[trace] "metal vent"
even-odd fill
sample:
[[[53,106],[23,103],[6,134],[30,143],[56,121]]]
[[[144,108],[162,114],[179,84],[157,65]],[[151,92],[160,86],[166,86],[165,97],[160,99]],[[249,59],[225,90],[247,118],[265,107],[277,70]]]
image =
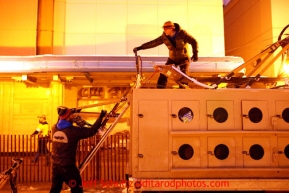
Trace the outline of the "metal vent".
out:
[[[285,122],[289,123],[289,108],[285,108],[287,109],[284,109],[282,113],[282,117]]]
[[[188,160],[192,158],[194,154],[194,150],[192,146],[188,144],[184,144],[179,148],[178,152],[179,156],[184,160]]]
[[[258,144],[255,144],[251,146],[249,150],[250,157],[255,160],[259,160],[262,159],[263,155],[264,157],[264,150],[262,146]]]
[[[228,114],[226,110],[226,109],[219,107],[220,108],[216,108],[213,113],[213,116],[216,122],[217,121],[218,123],[222,123],[225,122],[228,118]]]
[[[214,154],[217,159],[222,160],[226,159],[228,157],[229,153],[229,149],[226,145],[222,144],[220,144],[216,146],[214,150]]]
[[[262,116],[262,112],[259,108],[253,107],[255,108],[250,109],[249,114],[249,118],[251,122],[255,123],[259,123],[262,119],[263,115]]]
[[[289,159],[289,145],[288,145],[284,148],[284,152],[285,156]]]
[[[180,120],[181,121],[185,123],[188,123],[192,121],[194,116],[193,112],[190,108],[186,107],[184,107],[180,109],[178,113],[178,116]]]

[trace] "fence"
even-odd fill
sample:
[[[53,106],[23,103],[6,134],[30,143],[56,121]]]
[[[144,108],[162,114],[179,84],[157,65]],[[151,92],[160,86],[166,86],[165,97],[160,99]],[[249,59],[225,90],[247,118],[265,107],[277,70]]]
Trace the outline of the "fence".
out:
[[[47,182],[51,181],[52,166],[51,164],[47,164],[45,155],[40,154],[37,164],[32,161],[36,155],[38,137],[31,137],[27,135],[0,135],[0,173],[11,167],[13,157],[22,158],[24,160],[17,172],[18,176],[17,177],[19,182]],[[128,160],[128,151],[129,134],[116,134],[108,136],[108,137],[82,174],[83,181],[102,180],[107,180],[120,181],[125,180],[125,173]],[[81,163],[89,152],[99,141],[99,136],[95,136],[88,139],[80,140],[77,151],[77,166]],[[51,143],[48,143],[47,147],[50,153],[51,147]]]

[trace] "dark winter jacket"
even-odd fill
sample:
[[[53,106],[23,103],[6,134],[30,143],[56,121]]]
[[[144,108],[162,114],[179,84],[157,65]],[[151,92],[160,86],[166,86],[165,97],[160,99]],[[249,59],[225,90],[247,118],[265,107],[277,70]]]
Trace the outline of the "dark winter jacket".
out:
[[[193,53],[198,52],[198,44],[195,38],[194,38],[184,30],[180,28],[179,24],[175,23],[174,22],[176,32],[175,43],[175,47],[164,32],[161,36],[149,42],[145,43],[140,46],[141,49],[147,49],[152,48],[158,46],[162,44],[165,44],[169,50],[169,58],[174,61],[177,62],[182,61],[185,59],[189,59],[189,56],[187,46],[188,43],[191,44]]]
[[[83,128],[72,126],[72,124],[71,123],[66,121],[67,120],[59,120],[63,123],[61,128],[61,124],[54,125],[52,129],[52,155],[53,163],[62,166],[76,165],[76,153],[77,147],[79,140],[87,138],[92,136],[96,134],[101,125],[102,119],[104,117],[99,117],[96,121],[91,128],[87,128],[83,127]],[[64,128],[62,128],[64,124],[65,125]]]

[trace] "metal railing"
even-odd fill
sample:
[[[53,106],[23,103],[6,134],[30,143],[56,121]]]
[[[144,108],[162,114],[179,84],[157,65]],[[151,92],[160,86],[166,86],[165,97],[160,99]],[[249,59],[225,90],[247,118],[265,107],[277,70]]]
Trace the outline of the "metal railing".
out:
[[[0,172],[10,168],[12,163],[12,158],[16,157],[19,158],[23,158],[23,164],[18,168],[17,177],[19,182],[47,182],[51,181],[52,165],[47,163],[44,153],[39,155],[39,159],[37,163],[33,162],[38,147],[38,137],[32,137],[28,135],[0,135]],[[103,145],[88,165],[81,175],[83,181],[111,180],[116,181],[121,181],[125,180],[126,167],[129,159],[128,152],[129,135],[122,133],[108,136]],[[90,150],[96,145],[100,138],[99,136],[95,136],[88,139],[81,140],[79,143],[77,153],[77,166],[81,163]],[[51,144],[50,142],[46,145],[50,153],[51,150]]]

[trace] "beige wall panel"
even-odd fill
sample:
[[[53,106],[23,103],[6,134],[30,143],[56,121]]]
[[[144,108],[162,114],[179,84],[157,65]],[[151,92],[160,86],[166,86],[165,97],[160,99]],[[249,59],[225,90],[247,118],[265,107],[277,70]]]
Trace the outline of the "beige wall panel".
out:
[[[60,55],[64,54],[64,36],[65,36],[63,32],[54,32],[53,41],[53,54]]]
[[[194,30],[190,30],[192,31],[191,34],[197,41],[198,42],[198,46],[199,56],[216,56],[214,55],[213,54],[213,47],[218,50],[220,51],[217,52],[221,52],[224,50],[220,50],[220,46],[225,47],[222,45],[213,44],[213,33],[211,28],[205,25],[199,24],[201,25],[196,25],[194,29],[196,29]],[[192,54],[192,49],[190,44],[188,47],[188,52],[191,56]],[[202,31],[205,33],[200,33],[200,31]],[[199,30],[195,30],[197,29],[199,29]]]
[[[75,108],[73,107],[77,107],[77,87],[68,85],[65,85],[64,98],[64,106]]]
[[[127,27],[126,31],[128,36],[132,34],[135,36],[139,36],[139,40],[140,38],[141,40],[144,35],[142,34],[155,34],[156,36],[155,38],[161,35],[162,33],[161,29],[157,29],[160,28],[160,27],[153,23],[149,24],[150,23],[146,24],[145,25],[145,21],[142,25],[139,21],[139,24],[128,24]],[[136,22],[131,22],[134,23],[138,23]],[[133,17],[136,18],[138,17]]]
[[[10,118],[12,110],[11,108],[12,102],[13,85],[11,83],[7,83],[3,82],[1,84],[0,107],[0,129],[0,134],[2,135],[11,134],[12,132],[11,128],[12,122],[12,121]]]
[[[133,54],[133,53],[132,49],[137,46],[139,46],[146,42],[153,40],[160,36],[162,34],[138,34],[138,36],[132,35],[128,35],[129,42],[128,43],[128,54]],[[139,53],[141,56],[148,55],[168,55],[168,53],[169,53],[167,48],[164,44],[157,47],[149,49],[139,51]],[[158,50],[162,49],[166,51],[165,54],[163,54]],[[129,38],[133,36],[136,39],[131,39]],[[139,38],[136,38],[137,37]]]
[[[35,48],[36,42],[36,30],[0,30],[0,55],[35,55],[36,51],[36,46]]]
[[[54,24],[53,28],[54,26],[54,32],[64,32],[65,28],[65,17],[66,9],[66,5],[64,1],[55,1],[54,4],[54,21],[53,26]]]
[[[96,34],[96,42],[97,42],[95,46],[95,54],[106,55],[126,55],[127,50],[126,49],[126,34]],[[133,54],[132,48],[131,48],[131,53]]]
[[[36,128],[38,124],[38,120],[37,116],[42,114],[46,115],[47,121],[50,125],[56,122],[58,116],[56,111],[56,107],[63,104],[62,89],[62,84],[58,83],[52,83],[50,87],[45,88],[41,87],[28,87],[23,83],[9,83],[7,84],[3,84],[1,92],[6,96],[0,98],[2,110],[0,116],[0,120],[6,122],[0,128],[0,134],[31,135]]]
[[[187,18],[188,20],[187,14],[188,16],[188,10],[186,5],[178,4],[179,5],[171,4],[159,4],[158,7],[158,18],[155,19],[157,20],[160,28],[160,30],[163,24],[163,23],[169,20],[171,21],[179,24],[181,28],[184,28],[187,32],[188,30],[186,25],[188,22]]]
[[[84,4],[89,3],[92,4],[90,3],[95,3],[99,0],[64,0],[68,3],[86,3]]]
[[[62,84],[58,82],[52,82],[50,85],[51,90],[51,94],[50,101],[51,107],[50,105],[51,110],[50,115],[51,113],[51,120],[53,121],[57,121],[58,118],[57,109],[58,106],[63,105],[64,101],[64,88],[63,84]]]
[[[37,0],[16,0],[6,1],[2,0],[0,3],[0,18],[2,18],[0,21],[0,55],[31,55],[35,54],[36,36],[37,14]]]
[[[202,5],[206,6],[207,5],[212,6],[210,5],[215,5],[220,6],[218,5],[223,5],[223,1],[221,0],[204,0],[206,1],[202,0],[188,0],[188,5]]]
[[[132,49],[146,42],[155,39],[163,33],[161,26],[166,20],[171,20],[180,24],[180,26],[190,33],[190,28],[194,29],[193,37],[196,34],[202,35],[206,32],[205,36],[211,36],[212,30],[203,30],[203,26],[199,27],[198,25],[203,23],[202,18],[197,21],[198,23],[190,26],[188,19],[195,18],[197,14],[195,12],[200,10],[200,8],[194,8],[192,13],[188,13],[188,5],[203,5],[201,1],[195,1],[192,3],[185,0],[179,2],[171,1],[113,1],[115,0],[107,1],[84,1],[70,0],[65,3],[67,3],[66,26],[67,32],[86,33],[94,33],[95,26],[96,41],[95,39],[96,50],[84,49],[80,53],[78,45],[86,45],[85,38],[80,38],[75,44],[75,38],[65,37],[65,46],[70,48],[65,48],[65,54],[72,54],[81,53],[85,54],[124,55],[132,55]],[[211,6],[207,2],[203,4],[217,11],[211,14],[215,21],[208,20],[213,26],[223,26],[215,23],[222,22],[222,1],[219,1]],[[166,46],[160,46],[160,47],[142,51],[142,55],[167,55],[168,53]],[[212,53],[213,42],[209,40],[209,46],[200,49],[200,56],[204,52],[206,56]],[[223,33],[222,27],[214,27],[214,33],[218,34],[218,39]],[[111,45],[116,44],[117,49],[112,52]],[[201,13],[207,16],[210,12],[210,10],[204,13],[204,8]],[[109,39],[102,38],[103,34],[110,37]],[[124,39],[119,34],[126,34]],[[208,43],[208,37],[205,37],[206,42],[202,44]],[[224,40],[217,40],[218,44]],[[70,47],[73,43],[77,47]],[[64,34],[67,36],[73,36],[70,34]],[[201,30],[196,32],[196,28]],[[216,49],[220,51],[220,46]],[[92,16],[95,12],[96,16]],[[102,40],[110,40],[107,42]],[[80,34],[76,36],[81,36]]]
[[[66,34],[65,39],[65,54],[70,55],[83,55],[87,54],[90,55],[94,55],[95,53],[95,47],[96,43],[95,36],[94,34]]]
[[[22,30],[18,29],[20,30],[9,30],[1,31],[1,34],[0,34],[2,38],[0,38],[1,40],[1,45],[11,47],[16,47],[29,48],[34,46],[35,48],[36,36],[36,30]]]
[[[127,0],[97,0],[98,5],[99,4],[100,4],[104,3],[102,4],[110,3],[114,4],[119,3],[126,4],[127,2]]]
[[[155,4],[146,4],[142,5],[136,4],[128,4],[127,15],[127,32],[128,34],[133,33],[142,33],[140,34],[147,33],[156,33],[160,34],[162,33],[162,29],[161,28],[162,23],[158,23],[157,18],[156,20],[158,13],[158,6]]]
[[[212,41],[208,40],[204,40],[201,48],[200,49],[201,52],[204,46],[206,47],[206,51],[209,52],[210,52],[211,49],[211,55],[207,55],[210,56],[214,56],[212,57],[219,56],[225,56],[224,35],[214,35]]]
[[[272,15],[272,33],[273,41],[277,41],[278,37],[283,29],[285,27],[289,24],[288,20],[289,16],[288,8],[287,8],[289,5],[289,1],[283,0],[274,0],[271,5]],[[280,59],[275,62],[277,64],[275,68],[275,71],[278,72],[280,67],[281,66],[277,65],[281,63],[281,59]],[[285,38],[284,34],[281,38]],[[288,29],[287,30],[288,32]]]
[[[149,0],[151,1],[145,0],[127,0],[127,3],[130,4],[149,4],[153,5],[154,4],[158,4],[158,0]],[[107,1],[105,0],[100,0],[103,1]]]
[[[49,106],[50,88],[36,87],[28,87],[23,83],[15,83],[13,89],[13,94],[12,98],[13,102],[13,106],[12,117],[13,121],[12,132],[16,134],[32,134],[36,128],[38,124],[38,120],[37,116],[44,114],[47,116],[47,121],[51,120],[49,114],[50,111]]]
[[[272,14],[272,26],[275,28],[279,28],[280,26],[279,33],[280,33],[283,28],[284,27],[289,24],[288,20],[289,14],[288,9],[289,5],[289,1],[287,0],[272,0],[271,6]]]
[[[196,34],[197,33],[199,32],[200,34],[205,33],[207,32],[202,29],[203,28],[197,28],[193,26],[195,25],[201,25],[210,27],[214,34],[222,34],[222,36],[224,32],[223,25],[223,10],[221,6],[207,6],[199,5],[197,6],[188,6],[189,24],[189,29],[194,30]]]
[[[206,7],[200,5],[196,6],[189,6],[188,8],[189,22],[187,23],[191,24],[186,30],[194,37],[196,38],[199,44],[199,56],[224,56],[224,35],[222,10],[221,6],[204,6]]]
[[[46,99],[50,97],[50,90],[46,88],[42,87],[35,87],[31,86],[31,85],[27,87],[24,83],[15,83],[14,87],[13,98],[14,100],[21,99],[19,100],[26,99],[36,98],[39,99]]]
[[[66,9],[66,19],[65,28],[67,33],[85,33],[83,34],[91,33],[95,33],[96,29],[96,17],[97,13],[96,8],[96,4],[92,4],[88,3],[87,4],[81,3],[75,3],[73,4],[67,4]]]
[[[133,54],[133,49],[134,47],[142,45],[144,43],[152,40],[155,39],[161,35],[162,34],[138,34],[136,35],[132,34],[127,36],[128,40],[128,54]],[[160,46],[153,48],[139,51],[139,54],[143,56],[144,55],[168,55],[168,51],[165,45],[160,45]],[[159,49],[165,49],[166,51],[166,53],[165,54],[161,54],[159,51]]]
[[[176,4],[174,5],[178,4],[176,5],[183,5],[181,4],[186,5],[187,5],[187,0],[177,0],[179,1],[171,0],[158,0],[158,2],[157,0],[158,4]]]
[[[97,17],[96,23],[97,21],[96,28],[96,32],[99,33],[112,33],[119,34],[123,33],[124,34],[126,33],[127,17],[127,5],[125,4],[98,4],[97,7],[96,11]]]
[[[37,13],[37,9],[38,1],[36,0],[11,0],[7,1],[5,0],[1,0],[0,3],[0,18],[4,18],[6,19],[1,19],[0,24],[0,29],[36,29]]]

